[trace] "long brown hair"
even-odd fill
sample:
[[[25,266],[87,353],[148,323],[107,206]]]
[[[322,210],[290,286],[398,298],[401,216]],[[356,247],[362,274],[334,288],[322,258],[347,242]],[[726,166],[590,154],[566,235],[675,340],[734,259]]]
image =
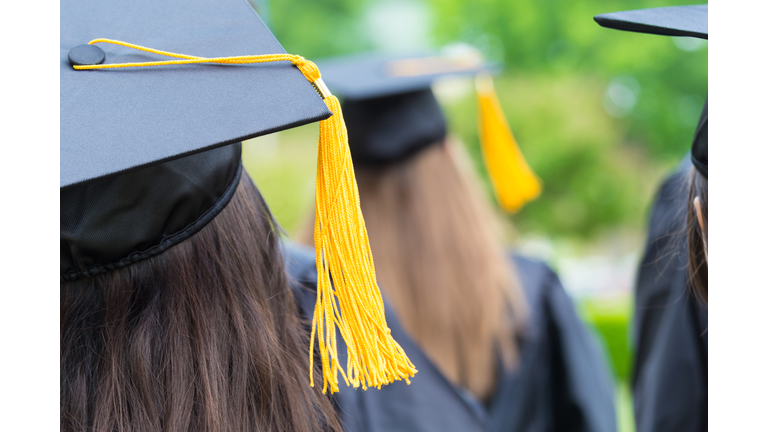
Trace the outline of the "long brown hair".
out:
[[[687,230],[688,252],[688,267],[689,277],[697,293],[706,303],[708,299],[708,268],[707,255],[704,244],[708,238],[708,180],[693,167],[689,176],[690,181],[687,204]],[[699,197],[704,225],[703,230],[699,223],[694,203],[695,197]]]
[[[517,355],[516,335],[522,327],[525,314],[524,298],[512,266],[499,239],[498,221],[467,167],[460,167],[451,144],[442,143],[429,147],[404,161],[381,167],[358,166],[356,170],[362,208],[382,289],[393,306],[404,327],[447,378],[484,400],[489,399],[497,383],[499,355],[507,368],[513,366]]]
[[[318,389],[308,386],[308,336],[297,316],[297,306],[289,287],[280,250],[276,226],[262,198],[248,176],[243,174],[238,189],[227,207],[197,234],[158,256],[91,278],[60,284],[61,337],[60,377],[61,431],[302,431],[341,430],[331,404]]]

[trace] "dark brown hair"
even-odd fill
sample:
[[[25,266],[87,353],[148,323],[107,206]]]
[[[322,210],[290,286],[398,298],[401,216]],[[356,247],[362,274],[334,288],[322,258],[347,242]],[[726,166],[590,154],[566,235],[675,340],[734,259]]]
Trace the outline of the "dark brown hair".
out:
[[[517,352],[515,337],[524,322],[525,302],[512,265],[500,241],[498,221],[468,167],[459,165],[461,154],[449,154],[461,150],[447,143],[428,147],[412,157],[397,163],[380,167],[356,167],[362,209],[382,291],[393,306],[403,326],[447,378],[484,400],[490,399],[497,383],[499,355],[508,368],[515,363]],[[303,240],[308,242],[312,239],[307,229]]]
[[[195,235],[162,254],[106,274],[61,284],[60,387],[61,431],[302,431],[341,430],[333,408],[317,387],[311,389],[308,378],[308,335],[299,319],[297,305],[288,285],[274,220],[250,178],[244,173],[233,199],[214,220]]]
[[[688,267],[689,277],[696,292],[706,303],[708,299],[708,270],[707,253],[704,243],[708,241],[708,180],[693,167],[689,177],[690,181],[687,204],[687,229],[688,255]],[[699,223],[694,203],[695,197],[699,197],[704,225],[703,230]]]

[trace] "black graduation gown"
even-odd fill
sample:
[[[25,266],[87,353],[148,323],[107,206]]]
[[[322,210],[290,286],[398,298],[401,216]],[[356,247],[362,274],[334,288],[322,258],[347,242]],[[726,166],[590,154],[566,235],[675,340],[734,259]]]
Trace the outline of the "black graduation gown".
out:
[[[687,194],[687,176],[692,165],[688,155],[674,172],[665,180],[656,196],[651,212],[646,250],[638,274],[635,296],[635,310],[633,322],[633,342],[636,354],[632,380],[635,418],[638,432],[695,432],[707,430],[707,368],[708,347],[706,306],[695,298],[690,290],[687,274],[687,248],[684,230]]]
[[[451,384],[403,330],[390,307],[385,304],[387,322],[396,341],[401,345],[418,371],[409,386],[404,382],[396,382],[380,388],[363,391],[342,385],[335,398],[343,423],[348,431],[552,431],[616,431],[612,383],[599,346],[577,315],[572,302],[562,287],[557,276],[546,264],[514,256],[514,260],[526,294],[531,314],[529,331],[521,342],[519,367],[516,371],[502,375],[491,403],[487,407],[468,392]],[[304,314],[311,314],[314,307],[316,275],[313,251],[292,246],[287,246],[289,274],[302,286],[296,292]],[[340,348],[341,363],[346,361]]]

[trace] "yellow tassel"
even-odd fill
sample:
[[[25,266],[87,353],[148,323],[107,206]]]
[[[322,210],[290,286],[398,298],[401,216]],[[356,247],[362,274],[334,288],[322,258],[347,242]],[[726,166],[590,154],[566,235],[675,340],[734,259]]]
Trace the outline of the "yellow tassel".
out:
[[[330,93],[321,79],[316,64],[299,57],[294,63],[322,96],[333,116],[320,122],[317,169],[314,237],[318,278],[316,303],[313,320],[310,350],[310,384],[314,386],[312,373],[315,334],[318,338],[324,380],[323,393],[330,387],[331,394],[338,391],[338,371],[348,385],[379,388],[385,384],[404,379],[408,382],[417,371],[392,336],[385,319],[384,304],[377,284],[371,249],[360,205],[359,196],[350,153],[346,128],[338,99]],[[339,363],[336,338],[337,327],[347,347],[346,373]]]
[[[384,384],[403,379],[407,382],[417,371],[396,341],[392,338],[384,316],[384,306],[377,283],[367,232],[364,224],[354,172],[347,140],[347,134],[338,99],[334,96],[329,96],[324,100],[334,116],[320,122],[320,131],[316,188],[316,216],[314,232],[318,275],[317,301],[313,320],[312,341],[317,333],[323,367],[324,393],[330,384],[331,393],[338,391],[338,371],[348,385],[379,388]],[[336,332],[337,326],[347,346],[346,373],[338,363]],[[310,350],[310,361],[312,361],[313,344]]]
[[[323,393],[330,387],[332,393],[338,391],[338,371],[348,385],[379,388],[396,380],[409,380],[417,371],[392,336],[385,319],[384,305],[377,283],[370,245],[360,206],[359,197],[349,148],[346,128],[338,99],[330,94],[320,78],[320,73],[315,64],[299,56],[286,54],[205,58],[156,50],[124,42],[106,39],[96,39],[89,43],[111,43],[153,53],[183,59],[151,62],[73,66],[79,70],[210,63],[225,64],[243,64],[290,61],[297,67],[323,98],[333,116],[320,122],[316,187],[316,217],[314,234],[318,275],[317,303],[315,308],[309,352],[310,366],[310,383],[313,387],[313,355],[315,334],[318,338],[324,380]],[[339,364],[336,337],[336,327],[347,345],[347,358],[346,373]]]
[[[476,88],[479,107],[479,130],[484,159],[499,202],[502,208],[509,212],[516,212],[527,202],[538,197],[542,187],[540,181],[527,164],[505,119],[490,76],[486,74],[479,74],[476,79]]]

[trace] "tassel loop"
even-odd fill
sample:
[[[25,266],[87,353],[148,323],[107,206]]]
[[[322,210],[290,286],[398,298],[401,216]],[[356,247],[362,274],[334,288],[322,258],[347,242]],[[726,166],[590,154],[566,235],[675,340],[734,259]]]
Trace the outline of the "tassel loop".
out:
[[[311,84],[312,83],[321,78],[321,74],[317,66],[312,62],[306,59],[301,56],[295,55],[293,60],[291,60],[294,65],[298,68]]]

